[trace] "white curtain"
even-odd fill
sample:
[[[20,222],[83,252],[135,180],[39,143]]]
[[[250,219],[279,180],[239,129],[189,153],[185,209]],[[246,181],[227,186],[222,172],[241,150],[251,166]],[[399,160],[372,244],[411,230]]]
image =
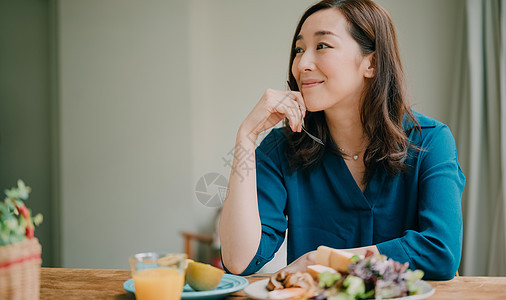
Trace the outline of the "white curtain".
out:
[[[506,0],[466,0],[466,5],[461,22],[462,33],[455,48],[457,60],[456,81],[452,103],[452,117],[451,128],[456,138],[460,161],[467,179],[463,198],[464,232],[464,246],[461,267],[461,275],[472,275],[506,276],[506,270],[506,102]]]

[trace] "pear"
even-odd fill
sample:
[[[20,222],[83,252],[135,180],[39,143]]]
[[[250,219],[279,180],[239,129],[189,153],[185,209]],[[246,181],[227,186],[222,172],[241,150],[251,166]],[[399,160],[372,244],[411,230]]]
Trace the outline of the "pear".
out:
[[[186,279],[186,273],[189,263],[194,262],[194,260],[190,259],[186,259],[183,266],[184,267],[184,271],[185,277]]]
[[[192,288],[197,291],[203,291],[214,290],[219,284],[225,271],[207,264],[202,263],[198,262],[189,262],[188,266],[186,270],[186,283]]]

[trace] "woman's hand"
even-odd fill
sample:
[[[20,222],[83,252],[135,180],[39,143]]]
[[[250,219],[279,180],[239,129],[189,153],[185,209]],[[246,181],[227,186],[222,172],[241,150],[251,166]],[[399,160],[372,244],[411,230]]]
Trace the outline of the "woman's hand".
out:
[[[286,117],[289,121],[290,128],[295,132],[300,132],[302,128],[302,120],[305,116],[306,110],[302,96],[300,92],[279,90],[267,89],[260,100],[242,123],[239,131],[247,135],[252,134],[257,136],[262,132],[273,127],[274,126]]]
[[[316,264],[316,250],[307,253],[301,256],[296,260],[284,268],[277,272],[282,272],[284,271],[288,273],[305,272],[307,271],[307,266],[313,265]]]

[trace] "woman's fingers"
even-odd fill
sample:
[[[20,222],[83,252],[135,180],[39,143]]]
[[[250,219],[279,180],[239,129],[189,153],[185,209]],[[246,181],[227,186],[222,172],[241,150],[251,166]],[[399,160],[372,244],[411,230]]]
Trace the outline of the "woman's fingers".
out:
[[[299,105],[302,116],[302,118],[304,118],[306,114],[306,110],[305,103],[303,99],[302,94],[299,92],[293,91],[289,91],[289,92],[291,96]]]
[[[265,93],[264,96],[267,104],[267,108],[270,113],[278,113],[284,115],[289,121],[290,128],[295,132],[300,132],[302,129],[302,113],[299,105],[297,101],[297,97],[294,92],[268,89]]]
[[[302,114],[300,109],[298,103],[286,95],[280,100],[274,100],[275,102],[271,104],[276,112],[282,113],[289,120],[289,124],[291,128],[294,132],[300,132],[302,123]]]
[[[304,102],[300,93],[291,91],[267,89],[264,93],[261,99],[250,113],[246,119],[241,125],[241,129],[256,135],[271,128],[284,118],[288,119],[290,128],[295,132],[302,132],[302,120],[305,114],[305,109]]]

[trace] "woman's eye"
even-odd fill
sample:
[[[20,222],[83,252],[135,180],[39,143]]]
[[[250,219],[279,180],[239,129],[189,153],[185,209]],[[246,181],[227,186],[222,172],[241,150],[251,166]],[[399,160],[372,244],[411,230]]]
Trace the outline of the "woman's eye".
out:
[[[319,43],[316,48],[317,48],[317,50],[323,49],[325,48],[329,48],[329,46],[325,44]]]
[[[305,52],[304,51],[302,48],[298,47],[294,49],[294,51],[296,54],[301,53]]]

